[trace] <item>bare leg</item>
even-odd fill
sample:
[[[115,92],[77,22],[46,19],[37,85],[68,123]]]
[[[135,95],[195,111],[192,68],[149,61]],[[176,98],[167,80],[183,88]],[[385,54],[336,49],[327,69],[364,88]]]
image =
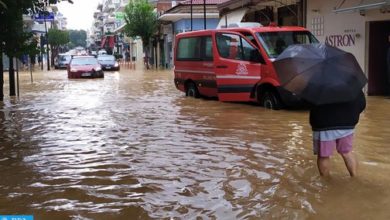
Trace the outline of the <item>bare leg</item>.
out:
[[[350,152],[343,154],[345,153],[341,153],[341,157],[342,156],[346,166],[349,172],[351,177],[352,177],[356,176],[357,166],[357,160],[351,150]]]
[[[328,157],[322,157],[318,156],[317,159],[317,165],[321,176],[329,176],[330,172],[330,158]]]

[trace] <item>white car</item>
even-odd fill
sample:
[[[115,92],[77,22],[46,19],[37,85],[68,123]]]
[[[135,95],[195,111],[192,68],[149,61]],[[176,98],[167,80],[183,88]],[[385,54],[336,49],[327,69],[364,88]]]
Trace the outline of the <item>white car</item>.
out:
[[[107,51],[103,49],[98,51],[98,55],[103,55],[107,54]]]

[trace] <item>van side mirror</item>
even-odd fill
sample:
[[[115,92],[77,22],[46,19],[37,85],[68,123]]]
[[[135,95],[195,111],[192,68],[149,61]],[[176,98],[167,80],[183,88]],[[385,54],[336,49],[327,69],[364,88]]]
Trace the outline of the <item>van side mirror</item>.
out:
[[[266,64],[265,60],[264,59],[258,50],[259,49],[253,49],[252,51],[251,49],[250,56],[250,61],[253,62],[264,64]]]

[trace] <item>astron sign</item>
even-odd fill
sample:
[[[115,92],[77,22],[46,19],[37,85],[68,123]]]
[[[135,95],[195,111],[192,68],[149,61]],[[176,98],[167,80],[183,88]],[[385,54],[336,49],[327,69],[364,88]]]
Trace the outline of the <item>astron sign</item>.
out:
[[[344,32],[346,33],[342,34],[330,35],[326,36],[325,41],[326,44],[336,47],[348,47],[355,46],[356,38],[355,30],[353,29],[349,30],[345,30]]]

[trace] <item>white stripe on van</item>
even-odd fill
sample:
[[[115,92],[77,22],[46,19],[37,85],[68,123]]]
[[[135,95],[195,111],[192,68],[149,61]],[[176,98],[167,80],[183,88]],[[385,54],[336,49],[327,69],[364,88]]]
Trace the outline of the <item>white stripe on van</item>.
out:
[[[208,71],[196,70],[188,70],[178,69],[173,70],[176,72],[192,73],[197,73],[206,74],[210,74],[214,75],[216,74],[212,71]]]
[[[232,75],[222,75],[220,76],[216,76],[217,79],[258,79],[258,80],[262,78],[259,76],[248,76]]]

